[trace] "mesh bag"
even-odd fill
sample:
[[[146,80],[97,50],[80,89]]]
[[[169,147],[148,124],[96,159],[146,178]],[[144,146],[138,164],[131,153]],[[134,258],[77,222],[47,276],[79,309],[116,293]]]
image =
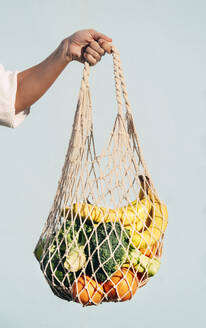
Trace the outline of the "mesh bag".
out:
[[[97,305],[103,302],[114,302],[130,300],[139,288],[145,285],[158,272],[162,251],[163,239],[167,224],[167,207],[160,200],[155,189],[145,163],[134,124],[118,51],[112,46],[116,95],[118,111],[111,134],[107,143],[100,155],[96,154],[93,131],[91,98],[88,79],[89,75],[89,65],[85,63],[79,96],[70,140],[61,176],[53,204],[41,235],[34,252],[43,273],[54,294],[59,297],[68,301],[72,300],[83,305]],[[122,112],[124,108],[126,115]]]

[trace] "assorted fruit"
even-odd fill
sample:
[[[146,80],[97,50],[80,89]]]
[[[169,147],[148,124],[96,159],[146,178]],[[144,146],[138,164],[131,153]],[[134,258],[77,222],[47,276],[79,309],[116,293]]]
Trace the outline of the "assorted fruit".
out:
[[[62,209],[62,223],[59,229],[48,238],[41,238],[35,250],[35,255],[49,283],[68,292],[73,300],[83,305],[97,305],[104,301],[123,302],[131,299],[139,288],[147,284],[150,278],[156,274],[159,269],[162,252],[162,241],[167,225],[168,214],[166,205],[159,201],[151,189],[148,178],[139,175],[141,186],[138,199],[127,205],[117,209],[110,209],[95,206],[89,203],[76,203],[69,207]]]

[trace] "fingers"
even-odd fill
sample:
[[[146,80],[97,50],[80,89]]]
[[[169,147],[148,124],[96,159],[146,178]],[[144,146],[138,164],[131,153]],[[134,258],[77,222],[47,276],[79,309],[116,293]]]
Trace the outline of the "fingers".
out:
[[[84,58],[88,61],[90,65],[94,65],[101,60],[101,58],[105,53],[104,49],[100,47],[100,46],[97,41],[93,41],[89,44],[90,45],[86,47],[84,55]]]
[[[100,46],[103,50],[109,54],[111,54],[112,50],[112,48],[111,44],[110,44],[103,39],[100,39],[98,42]]]
[[[104,53],[104,51],[102,48],[103,53],[101,54],[100,55],[97,51],[93,50],[89,45],[86,49],[86,53],[90,54],[92,57],[98,61],[102,60],[101,59],[101,57]]]
[[[95,41],[96,40],[102,39],[109,42],[112,42],[112,39],[109,37],[103,34],[98,32],[95,30],[90,30],[90,33]]]
[[[89,45],[88,49],[89,48],[90,48],[101,56],[105,54],[105,52],[103,48],[102,48],[98,42],[94,41],[92,41]]]
[[[96,42],[91,42],[90,46],[92,44],[94,44],[94,49],[94,50],[98,51],[95,47],[97,47],[98,44],[100,47],[101,48],[106,52],[110,54],[111,54],[111,45],[107,42],[111,42],[112,40],[112,39],[106,36],[105,35],[94,30],[90,30],[93,32],[90,32],[93,38],[98,41],[98,43]]]
[[[91,55],[85,52],[84,55],[85,60],[92,66],[95,66],[93,65],[97,64],[97,60]]]
[[[105,53],[106,52],[110,54],[111,52],[111,45],[106,41],[102,39],[101,39],[97,42],[98,41],[94,41],[90,42],[89,46],[86,47],[83,55],[85,60],[92,66],[96,64],[101,60],[101,58]]]

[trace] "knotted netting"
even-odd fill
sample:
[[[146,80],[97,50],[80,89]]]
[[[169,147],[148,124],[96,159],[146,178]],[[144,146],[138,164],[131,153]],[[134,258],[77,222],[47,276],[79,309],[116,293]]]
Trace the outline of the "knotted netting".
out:
[[[113,128],[107,144],[98,156],[96,152],[93,131],[92,109],[89,82],[89,64],[85,63],[72,132],[61,176],[51,210],[35,250],[35,255],[40,264],[41,269],[54,294],[63,299],[77,302],[83,305],[97,305],[103,302],[113,301],[114,302],[130,300],[139,288],[145,285],[158,271],[162,254],[163,237],[167,226],[167,207],[160,200],[153,184],[144,160],[137,133],[135,129],[132,113],[128,98],[118,50],[112,45],[115,86],[118,109]]]

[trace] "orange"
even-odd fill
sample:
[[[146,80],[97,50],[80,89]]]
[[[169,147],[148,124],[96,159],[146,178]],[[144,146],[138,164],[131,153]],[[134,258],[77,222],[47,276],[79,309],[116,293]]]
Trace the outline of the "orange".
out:
[[[103,284],[104,290],[107,294],[109,299],[114,300],[126,301],[132,298],[138,288],[138,283],[139,283],[138,279],[131,270],[129,270],[126,268],[122,268],[122,269],[115,272],[107,282]]]
[[[77,302],[81,303],[83,305],[91,305],[98,304],[102,301],[104,292],[103,291],[103,287],[98,283],[92,279],[88,276],[83,274],[73,283],[72,289],[72,293],[73,299]]]

